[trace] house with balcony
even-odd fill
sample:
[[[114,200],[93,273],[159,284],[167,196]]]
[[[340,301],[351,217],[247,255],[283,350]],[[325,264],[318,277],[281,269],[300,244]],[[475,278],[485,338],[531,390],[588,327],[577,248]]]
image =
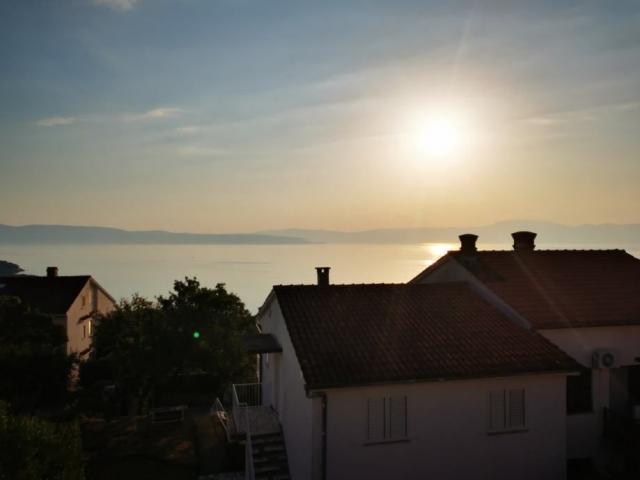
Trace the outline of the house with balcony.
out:
[[[565,405],[567,376],[576,375],[581,366],[544,336],[513,321],[506,314],[464,282],[396,284],[330,285],[328,268],[318,268],[318,285],[275,286],[257,314],[261,334],[246,339],[249,351],[259,354],[261,384],[233,386],[235,433],[246,441],[246,478],[341,479],[365,478],[370,479],[478,479],[562,479],[566,477],[567,437]]]
[[[58,267],[47,267],[46,276],[25,275],[0,277],[0,295],[9,295],[18,297],[23,302],[43,313],[51,316],[55,323],[64,326],[67,336],[67,354],[75,353],[83,359],[90,351],[94,319],[97,314],[105,314],[114,309],[116,301],[94,278],[88,275],[76,276],[62,276],[58,274]]]
[[[502,251],[483,251],[476,247],[478,236],[471,234],[460,235],[461,249],[449,252],[414,278],[410,284],[441,284],[445,282],[464,282],[518,326],[540,334],[580,363],[580,375],[566,377],[567,455],[569,459],[593,458],[603,468],[616,459],[611,456],[623,454],[619,443],[611,449],[610,434],[627,435],[637,427],[640,416],[640,260],[622,250],[539,250],[535,248],[536,233],[531,232],[514,232],[513,249]]]

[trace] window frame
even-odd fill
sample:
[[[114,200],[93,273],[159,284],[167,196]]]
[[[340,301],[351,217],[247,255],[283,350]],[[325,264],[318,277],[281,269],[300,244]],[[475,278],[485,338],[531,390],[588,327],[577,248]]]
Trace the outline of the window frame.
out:
[[[499,434],[525,432],[529,429],[527,409],[527,393],[525,388],[505,388],[490,391],[487,396],[487,434],[492,435]],[[522,398],[522,423],[517,425],[511,425],[515,405],[512,409],[512,395],[521,392]],[[496,427],[493,423],[494,406],[492,398],[497,398],[502,397],[502,415],[503,425]]]
[[[408,395],[397,395],[389,396],[385,396],[367,397],[366,401],[365,430],[365,438],[364,445],[373,445],[387,443],[405,442],[409,441],[408,428]],[[371,429],[372,402],[382,402],[381,408],[382,416],[382,436],[372,435]],[[397,408],[402,412],[398,418],[394,416],[394,404],[399,401],[401,402],[401,406]],[[401,434],[394,434],[394,429],[397,429],[398,425],[394,425],[394,418],[396,422],[399,417],[401,425]],[[380,414],[380,411],[373,413]]]

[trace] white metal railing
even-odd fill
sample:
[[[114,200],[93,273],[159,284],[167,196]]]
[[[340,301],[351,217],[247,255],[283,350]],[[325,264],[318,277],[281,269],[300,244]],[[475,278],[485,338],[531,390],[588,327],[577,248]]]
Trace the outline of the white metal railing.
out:
[[[261,385],[260,383],[247,383],[243,384],[234,384],[233,387],[236,395],[240,403],[245,403],[249,406],[259,406],[262,404]]]
[[[236,431],[240,431],[240,419],[244,420],[245,442],[245,480],[255,480],[255,474],[253,462],[253,456],[250,417],[250,407],[260,405],[260,384],[232,384],[233,415]]]
[[[222,425],[228,442],[232,441],[231,440],[231,434],[229,422],[229,415],[218,397],[217,396],[214,403],[210,409],[210,415],[214,415],[218,417],[218,419]]]

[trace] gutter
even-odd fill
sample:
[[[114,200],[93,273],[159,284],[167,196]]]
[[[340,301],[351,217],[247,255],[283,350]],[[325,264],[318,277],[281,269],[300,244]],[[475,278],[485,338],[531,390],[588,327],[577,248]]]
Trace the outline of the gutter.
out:
[[[465,376],[416,378],[410,379],[401,379],[381,381],[371,381],[337,384],[315,385],[313,386],[305,385],[308,397],[311,398],[325,394],[319,390],[332,389],[353,388],[360,387],[409,384],[430,383],[485,379],[506,378],[528,376],[557,375],[566,375],[579,374],[583,367],[576,365],[576,368],[562,368],[557,370],[537,371],[530,371],[494,374],[481,374]]]

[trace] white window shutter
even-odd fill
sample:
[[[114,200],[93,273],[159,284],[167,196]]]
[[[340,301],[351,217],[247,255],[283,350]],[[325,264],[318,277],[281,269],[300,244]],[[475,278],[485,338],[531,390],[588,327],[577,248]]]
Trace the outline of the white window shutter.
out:
[[[504,430],[506,426],[506,407],[505,390],[490,391],[489,400],[489,431],[497,431]]]
[[[389,432],[389,438],[405,438],[407,435],[407,396],[394,396],[389,399],[390,406],[389,411],[390,419],[389,423],[390,427]]]
[[[368,414],[367,437],[368,441],[375,441],[384,440],[386,432],[385,409],[385,400],[384,396],[379,398],[368,398]]]
[[[524,389],[514,389],[509,391],[508,428],[512,429],[525,428],[525,393]]]

